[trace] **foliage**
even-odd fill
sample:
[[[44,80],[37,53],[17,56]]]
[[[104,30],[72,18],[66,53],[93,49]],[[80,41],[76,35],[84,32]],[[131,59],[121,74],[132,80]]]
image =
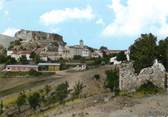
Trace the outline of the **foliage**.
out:
[[[28,101],[31,108],[35,110],[38,108],[36,107],[40,107],[41,97],[39,93],[37,92],[34,93],[28,97]]]
[[[158,54],[157,52],[157,57],[159,61],[163,64],[167,71],[168,71],[168,37],[164,40],[160,40],[159,43],[157,50]]]
[[[113,70],[106,71],[106,76],[105,87],[110,89],[110,90],[114,92],[118,92],[119,90],[119,74],[117,69]]]
[[[111,56],[107,56],[105,57],[104,57],[100,58],[102,57],[96,58],[94,60],[94,64],[96,65],[105,64],[109,63],[110,57]]]
[[[161,88],[158,87],[153,84],[152,82],[148,81],[147,82],[141,85],[137,90],[137,92],[141,92],[145,94],[155,94],[160,92]]]
[[[44,89],[45,90],[45,94],[48,95],[51,90],[51,87],[48,85],[46,85]]]
[[[26,95],[24,92],[21,92],[18,97],[16,101],[17,106],[19,113],[21,109],[21,106],[25,105],[26,103],[27,96]]]
[[[68,95],[70,91],[68,90],[69,86],[68,82],[64,82],[66,83],[63,83],[57,86],[55,92],[55,97],[56,101],[60,103],[60,104],[64,103],[64,99],[67,98]]]
[[[41,61],[40,56],[34,52],[33,51],[30,55],[30,57],[34,62],[35,63],[37,64],[38,63]]]
[[[19,63],[22,64],[28,64],[29,63],[26,56],[24,55],[22,55],[19,59]]]
[[[7,56],[6,59],[5,64],[16,64],[17,62],[14,57],[13,59],[11,56]]]
[[[156,43],[157,39],[154,35],[150,33],[151,34],[142,34],[140,38],[138,38],[130,48],[130,59],[133,60],[133,63],[135,70],[136,73],[139,73],[141,69],[148,67],[152,65],[153,65],[154,60],[156,57],[156,47],[157,47]]]
[[[32,69],[27,73],[31,76],[38,76],[42,75],[42,73],[37,71],[33,69]]]
[[[4,113],[3,112],[4,107],[3,102],[1,99],[0,104],[0,114]]]
[[[5,63],[6,61],[6,56],[2,54],[0,56],[0,63]]]
[[[127,58],[124,51],[120,52],[119,54],[117,54],[116,58],[117,56],[117,61],[126,61],[127,59]]]
[[[8,49],[10,50],[11,49],[15,47],[16,46],[17,46],[21,45],[21,41],[23,40],[20,39],[18,40],[17,40],[10,42],[10,45]]]
[[[94,77],[97,81],[98,80],[100,79],[100,75],[99,74],[95,74]]]
[[[81,93],[83,88],[84,88],[84,84],[83,83],[78,81],[73,88],[73,94],[72,92],[73,98],[79,98],[79,97]]]
[[[83,57],[79,55],[75,55],[73,59],[75,60],[79,60]]]
[[[108,50],[108,48],[104,46],[102,46],[101,45],[100,50]]]

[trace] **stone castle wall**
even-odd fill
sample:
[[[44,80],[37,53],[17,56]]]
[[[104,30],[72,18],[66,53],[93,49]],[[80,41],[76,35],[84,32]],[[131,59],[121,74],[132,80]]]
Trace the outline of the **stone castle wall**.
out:
[[[163,65],[159,63],[154,63],[154,65],[150,67],[142,69],[140,73],[138,75],[133,71],[135,71],[133,67],[133,64],[131,63],[125,63],[121,65],[119,69],[119,86],[120,90],[125,91],[134,91],[143,84],[147,81],[150,81],[157,86],[163,88],[165,88],[165,84],[167,84],[164,82],[168,81],[166,79],[166,74],[165,69]]]

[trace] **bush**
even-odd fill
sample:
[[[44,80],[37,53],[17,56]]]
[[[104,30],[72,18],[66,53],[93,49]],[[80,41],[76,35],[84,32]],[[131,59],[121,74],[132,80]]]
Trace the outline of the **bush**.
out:
[[[81,94],[82,90],[84,87],[83,83],[82,82],[78,82],[78,84],[77,82],[73,88],[73,94],[72,92],[73,98],[79,98],[80,94]]]
[[[36,110],[37,107],[40,107],[41,97],[39,93],[37,92],[34,93],[28,97],[28,101],[31,108],[35,110]]]
[[[16,101],[16,102],[19,113],[20,111],[22,106],[26,104],[26,101],[27,97],[23,91],[22,94],[21,92]]]
[[[75,60],[79,60],[83,57],[79,55],[75,55],[73,59]]]
[[[32,69],[31,69],[28,74],[31,76],[40,76],[41,74],[41,72],[37,72],[36,70]]]
[[[119,91],[119,74],[117,69],[113,70],[106,71],[106,79],[105,84],[104,84],[106,88],[108,88],[113,92],[114,92],[118,93]]]
[[[98,80],[100,79],[100,75],[99,74],[95,74],[94,77],[97,81]]]
[[[146,94],[156,94],[160,92],[161,88],[160,88],[156,86],[152,83],[153,82],[148,81],[147,82],[141,85],[137,90],[137,92],[140,92]]]
[[[0,102],[0,116],[3,112],[4,106],[2,99]]]
[[[117,61],[126,61],[127,59],[127,58],[124,51],[123,51],[118,54],[117,55]]]
[[[63,101],[69,96],[67,95],[71,92],[68,90],[69,86],[68,82],[64,82],[66,83],[63,83],[57,86],[53,96],[55,97],[55,100],[61,104],[65,102]]]

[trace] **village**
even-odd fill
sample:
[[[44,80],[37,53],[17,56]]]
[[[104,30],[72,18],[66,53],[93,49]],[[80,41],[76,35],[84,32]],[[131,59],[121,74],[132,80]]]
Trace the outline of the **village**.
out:
[[[129,52],[126,50],[110,50],[106,48],[95,49],[86,45],[85,45],[83,40],[80,40],[78,45],[70,46],[66,45],[64,41],[62,36],[55,34],[50,34],[44,33],[45,36],[43,37],[37,33],[24,30],[20,31],[16,33],[16,38],[15,42],[19,41],[21,47],[15,47],[8,49],[6,54],[11,57],[15,59],[17,62],[21,58],[25,58],[28,63],[26,64],[16,64],[8,65],[10,64],[5,65],[1,65],[1,67],[2,71],[6,71],[11,72],[15,71],[20,71],[26,72],[24,71],[29,71],[32,69],[36,71],[42,71],[55,72],[59,70],[60,70],[60,68],[61,64],[59,60],[61,59],[67,61],[68,64],[78,65],[82,65],[82,64],[86,66],[84,63],[80,63],[80,61],[76,62],[78,63],[73,63],[73,61],[72,60],[76,58],[76,59],[80,60],[81,58],[89,60],[97,59],[98,58],[102,58],[106,55],[107,56],[111,56],[108,61],[109,64],[119,64],[123,61],[118,61],[115,55],[116,55],[123,52],[127,58],[126,57],[126,61],[129,61]],[[40,40],[37,42],[41,44],[40,47],[35,47],[27,49],[23,48],[21,45],[25,45],[29,43],[36,43],[35,40],[36,38]],[[38,63],[34,63],[30,61],[33,61],[32,54],[38,55],[39,59]],[[52,36],[56,36],[54,38],[50,40],[50,36],[51,38]],[[36,34],[38,35],[33,37],[33,35],[37,35]],[[28,39],[28,38],[32,38],[33,39]],[[41,33],[43,32],[38,32]]]

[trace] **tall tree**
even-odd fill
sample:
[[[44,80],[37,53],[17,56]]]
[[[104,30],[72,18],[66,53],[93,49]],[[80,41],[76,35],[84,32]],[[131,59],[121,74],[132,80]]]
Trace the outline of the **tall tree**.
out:
[[[164,65],[167,71],[168,71],[168,37],[164,40],[160,40],[159,43],[157,51],[158,52],[157,55],[158,60]]]
[[[142,34],[140,38],[138,38],[130,48],[130,59],[133,60],[133,63],[135,70],[136,73],[139,73],[141,69],[146,68],[144,67],[148,67],[152,65],[153,65],[154,60],[156,57],[156,50],[157,44],[156,46],[157,36],[156,38],[153,34],[149,33],[150,34]]]

